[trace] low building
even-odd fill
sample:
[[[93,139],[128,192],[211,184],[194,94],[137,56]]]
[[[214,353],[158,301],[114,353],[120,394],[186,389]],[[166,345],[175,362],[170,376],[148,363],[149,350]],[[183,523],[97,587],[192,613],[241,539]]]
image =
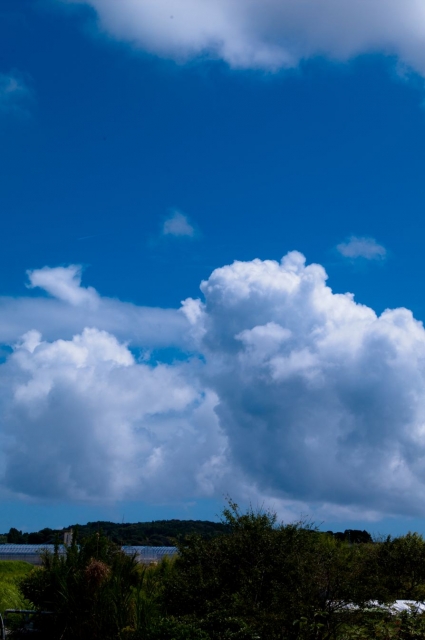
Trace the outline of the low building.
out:
[[[4,544],[0,546],[0,560],[20,560],[28,562],[35,565],[42,565],[43,554],[48,553],[53,553],[55,548],[52,544]],[[134,555],[139,563],[150,564],[158,562],[166,556],[171,557],[177,554],[178,551],[176,547],[127,546],[123,546],[122,551],[128,555]],[[58,546],[58,553],[63,557],[66,553],[66,548],[68,544]]]

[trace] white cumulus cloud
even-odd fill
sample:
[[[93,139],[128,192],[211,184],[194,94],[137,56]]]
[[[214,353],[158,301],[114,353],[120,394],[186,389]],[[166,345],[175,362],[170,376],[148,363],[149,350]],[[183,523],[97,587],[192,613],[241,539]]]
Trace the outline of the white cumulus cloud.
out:
[[[387,254],[385,247],[377,243],[373,238],[352,236],[348,241],[337,245],[337,251],[344,257],[352,259],[360,258],[368,260],[384,260]]]
[[[272,261],[238,262],[216,270],[201,286],[206,301],[198,303],[200,312],[194,323],[203,325],[199,347],[206,359],[206,381],[219,397],[217,412],[222,427],[227,436],[234,463],[263,494],[311,503],[328,503],[385,512],[425,513],[422,500],[425,478],[425,330],[407,309],[388,310],[378,317],[371,308],[355,303],[351,294],[334,294],[326,284],[326,273],[320,265],[306,265],[302,254],[293,251],[279,263]]]
[[[226,444],[213,409],[216,399],[213,393],[204,393],[184,365],[174,366],[163,364],[156,366],[136,362],[128,348],[106,332],[93,328],[84,331],[70,340],[43,341],[39,332],[25,334],[7,362],[0,367],[0,393],[2,409],[1,434],[3,442],[3,485],[14,494],[40,498],[76,500],[155,499],[170,499],[211,492],[211,479],[222,473],[217,457],[224,454]]]
[[[201,284],[202,298],[185,300],[180,310],[148,309],[103,297],[93,289],[82,287],[78,267],[30,271],[30,281],[56,298],[36,297],[37,289],[18,299],[0,298],[0,336],[13,347],[0,366],[0,488],[13,495],[66,500],[116,500],[124,498],[163,501],[229,493],[236,498],[274,501],[283,514],[313,511],[317,518],[332,515],[375,518],[385,514],[425,515],[422,497],[425,489],[425,330],[408,309],[387,310],[378,316],[372,309],[355,301],[352,294],[333,294],[322,266],[306,263],[303,255],[292,251],[279,262],[268,260],[239,261],[217,269]],[[138,359],[132,345],[151,349],[166,345],[181,348],[178,361]]]
[[[129,41],[134,45],[157,55],[182,61],[200,56],[221,58],[234,68],[247,68],[276,69],[296,66],[301,60],[318,56],[324,56],[334,60],[345,60],[362,53],[377,52],[395,56],[421,73],[425,73],[425,6],[421,0],[274,0],[119,0],[60,0],[90,5],[97,11],[100,28],[117,38]]]

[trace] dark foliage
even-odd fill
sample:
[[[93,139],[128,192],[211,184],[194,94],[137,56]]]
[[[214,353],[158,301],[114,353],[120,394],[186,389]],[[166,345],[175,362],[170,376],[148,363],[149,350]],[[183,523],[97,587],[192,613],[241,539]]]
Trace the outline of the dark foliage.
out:
[[[109,538],[98,532],[82,539],[80,547],[74,542],[63,559],[56,554],[45,556],[43,568],[34,571],[21,582],[21,591],[37,608],[52,611],[51,617],[44,618],[43,639],[50,640],[116,639],[121,640],[341,640],[379,638],[406,640],[425,638],[425,621],[423,616],[408,613],[396,616],[371,605],[371,600],[389,604],[398,598],[425,598],[425,542],[420,535],[414,534],[372,542],[355,530],[343,538],[321,532],[305,522],[287,525],[279,523],[272,512],[250,510],[243,514],[231,500],[224,510],[221,534],[205,537],[196,533],[179,539],[179,557],[151,567],[137,566],[135,559],[125,556]]]
[[[43,637],[50,639],[79,640],[115,638],[127,622],[129,605],[133,595],[133,590],[139,580],[139,570],[135,559],[124,554],[104,536],[98,533],[86,539],[78,546],[74,543],[68,550],[66,557],[59,556],[57,552],[45,555],[42,569],[36,568],[20,582],[20,587],[23,594],[39,611],[50,611],[50,615],[41,617],[39,623],[43,628]]]
[[[100,531],[113,542],[118,545],[173,546],[186,535],[197,534],[207,539],[211,538],[226,531],[226,525],[222,523],[196,520],[163,520],[159,521],[117,524],[112,522],[102,521],[90,522],[84,525],[72,525],[73,529],[79,528],[80,539],[88,537],[95,533]],[[62,541],[65,529],[59,530],[53,530],[49,528],[45,528],[38,532],[28,533],[23,533],[12,527],[7,535],[7,542],[18,544],[54,544],[57,534]]]
[[[354,599],[359,602],[371,597],[364,578],[364,564],[361,560],[358,546],[345,544],[321,533],[305,523],[286,525],[277,524],[275,514],[268,512],[257,513],[250,509],[245,515],[240,513],[237,506],[231,502],[223,514],[229,531],[226,535],[207,541],[198,536],[187,538],[180,546],[180,554],[175,563],[173,572],[165,588],[165,606],[168,614],[185,621],[196,620],[199,627],[210,638],[262,638],[272,640],[295,638],[326,637],[344,621],[344,605]]]
[[[355,530],[349,529],[342,532],[335,532],[337,533],[330,532],[326,532],[332,535],[338,540],[352,544],[362,544],[372,543],[373,541],[371,534],[364,530]]]
[[[11,544],[20,544],[24,543],[25,539],[25,537],[21,531],[13,527],[9,530],[9,531],[7,535],[7,542]]]
[[[101,521],[90,523],[79,527],[81,537],[100,530],[114,542],[120,545],[173,546],[180,540],[188,535],[195,534],[201,535],[204,539],[209,539],[226,531],[226,527],[223,523],[195,520],[179,520],[166,520],[141,523],[118,524],[114,523]]]

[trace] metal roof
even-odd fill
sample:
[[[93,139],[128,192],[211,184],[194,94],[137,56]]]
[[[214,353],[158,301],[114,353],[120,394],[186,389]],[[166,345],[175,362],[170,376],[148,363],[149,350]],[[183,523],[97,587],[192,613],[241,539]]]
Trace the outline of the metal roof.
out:
[[[34,554],[38,554],[42,553],[46,551],[53,553],[56,545],[50,544],[2,544],[0,547],[0,555],[11,554],[20,554],[25,555]],[[59,553],[64,553],[65,549],[64,545],[59,545],[58,548]]]
[[[145,557],[156,557],[171,556],[177,554],[178,551],[176,547],[168,547],[160,546],[162,547],[148,546],[123,546],[122,548],[123,552],[130,555],[135,554]]]
[[[38,555],[46,551],[53,553],[56,545],[50,544],[2,544],[0,547],[0,555],[23,555],[36,554]],[[161,557],[167,555],[175,555],[178,551],[176,547],[171,547],[139,546],[123,546],[122,549],[125,554],[136,554],[145,557]],[[66,547],[63,545],[59,545],[58,548],[59,553],[65,553]]]

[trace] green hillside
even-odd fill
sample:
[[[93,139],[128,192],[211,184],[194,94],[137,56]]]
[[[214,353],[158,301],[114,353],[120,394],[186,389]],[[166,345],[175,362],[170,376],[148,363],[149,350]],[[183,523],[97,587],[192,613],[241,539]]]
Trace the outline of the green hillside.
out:
[[[116,523],[105,521],[90,522],[84,525],[74,524],[67,528],[78,529],[79,538],[84,538],[97,531],[101,531],[114,542],[120,545],[173,546],[179,540],[190,534],[198,534],[207,539],[227,531],[227,526],[221,523],[197,520],[161,520],[149,522],[129,523]],[[54,530],[47,528],[37,532],[23,533],[13,528],[1,537],[3,542],[23,544],[45,544],[54,543],[56,536],[62,542],[64,529],[60,530]]]

